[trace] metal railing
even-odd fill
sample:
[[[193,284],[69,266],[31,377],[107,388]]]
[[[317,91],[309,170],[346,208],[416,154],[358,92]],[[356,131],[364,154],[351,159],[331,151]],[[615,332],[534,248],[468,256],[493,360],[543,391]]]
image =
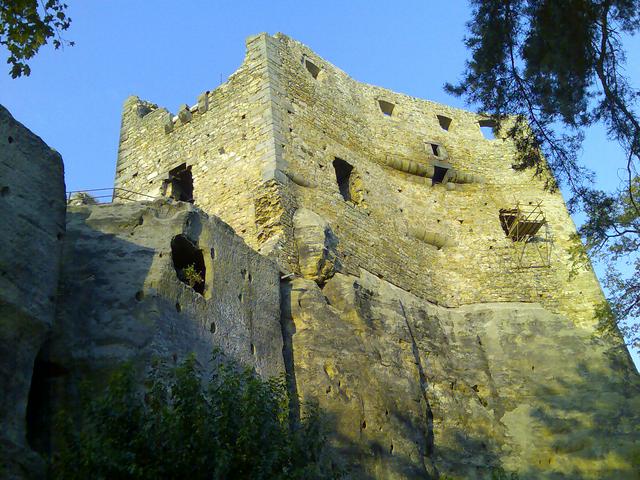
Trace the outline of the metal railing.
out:
[[[157,197],[152,196],[128,190],[121,188],[114,187],[110,188],[92,189],[70,191],[66,192],[67,205],[76,200],[80,204],[109,204],[116,201],[133,202],[155,200]],[[79,195],[86,194],[86,196]]]

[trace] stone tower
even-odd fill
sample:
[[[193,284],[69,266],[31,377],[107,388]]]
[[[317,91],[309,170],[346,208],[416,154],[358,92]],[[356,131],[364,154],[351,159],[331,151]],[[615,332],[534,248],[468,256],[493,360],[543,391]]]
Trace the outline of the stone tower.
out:
[[[537,302],[554,312],[565,314],[577,325],[593,326],[593,306],[604,300],[599,286],[590,268],[568,282],[569,252],[575,230],[560,194],[543,188],[548,177],[532,178],[531,172],[513,170],[514,148],[510,141],[484,138],[480,127],[491,123],[476,114],[359,83],[299,43],[280,34],[273,37],[263,34],[248,39],[245,61],[224,85],[199,96],[196,105],[183,105],[177,115],[133,96],[125,101],[115,186],[132,192],[191,201],[202,210],[225,221],[256,250],[277,258],[284,272],[300,272],[299,249],[294,226],[295,211],[308,208],[324,219],[339,240],[332,254],[340,272],[358,276],[362,270],[429,301],[447,307],[488,302]],[[533,211],[539,223],[535,241],[523,242],[508,233],[509,212],[518,208],[526,215]]]

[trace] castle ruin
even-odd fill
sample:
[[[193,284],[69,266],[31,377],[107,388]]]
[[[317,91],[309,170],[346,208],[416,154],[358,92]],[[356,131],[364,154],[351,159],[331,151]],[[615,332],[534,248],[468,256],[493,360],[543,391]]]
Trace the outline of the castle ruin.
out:
[[[228,81],[173,112],[131,96],[124,105],[112,204],[68,206],[57,301],[46,322],[47,335],[30,356],[59,373],[39,386],[52,397],[50,405],[33,407],[22,384],[23,409],[52,410],[68,401],[81,376],[106,371],[123,358],[145,362],[151,355],[182,356],[195,350],[203,359],[215,345],[265,376],[285,371],[301,400],[315,400],[331,417],[336,460],[356,478],[489,478],[498,467],[526,478],[638,478],[640,382],[620,337],[598,333],[595,311],[605,299],[591,267],[573,270],[570,256],[577,232],[559,192],[546,188],[553,175],[514,168],[515,148],[510,139],[485,137],[481,129],[494,126],[487,117],[357,82],[301,44],[281,34],[249,37],[244,62]],[[12,444],[43,452],[51,432],[29,423],[10,432]],[[189,286],[175,272],[194,261],[203,282]]]

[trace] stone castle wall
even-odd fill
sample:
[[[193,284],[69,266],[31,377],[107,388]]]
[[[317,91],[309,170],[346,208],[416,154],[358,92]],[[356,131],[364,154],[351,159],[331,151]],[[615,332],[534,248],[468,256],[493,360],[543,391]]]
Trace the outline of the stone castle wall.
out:
[[[362,268],[424,298],[449,306],[485,302],[508,301],[540,302],[555,311],[583,310],[573,319],[588,321],[590,305],[603,299],[593,272],[585,271],[568,283],[570,235],[576,232],[560,194],[544,190],[544,178],[533,178],[530,171],[518,172],[513,169],[514,149],[512,143],[501,139],[488,140],[481,134],[478,115],[357,82],[296,41],[280,36],[274,40],[283,63],[282,74],[287,80],[286,94],[293,105],[287,118],[287,149],[284,156],[288,168],[308,179],[316,188],[293,186],[300,205],[315,210],[332,224],[340,241],[341,258],[346,271],[355,272]],[[541,201],[554,242],[550,268],[514,269],[514,256],[519,250],[500,228],[499,209],[513,207],[518,202],[526,206]],[[432,184],[430,180],[387,166],[393,158],[426,164],[441,162],[447,153],[446,161],[460,172],[473,175],[472,183]],[[349,162],[359,175],[363,194],[360,203],[345,202],[339,193],[332,162],[335,156]],[[453,245],[439,250],[414,238],[411,232],[416,229],[438,233],[448,238]],[[524,264],[540,264],[536,250],[528,247]],[[308,57],[320,70],[315,79],[303,64]],[[391,116],[384,114],[379,105],[379,99],[395,105]],[[452,119],[448,131],[440,126],[438,115]],[[432,143],[445,148],[438,158],[430,148]]]
[[[479,115],[357,82],[301,44],[281,34],[272,37],[264,34],[248,39],[246,60],[228,82],[206,95],[206,110],[201,113],[202,97],[192,114],[173,122],[168,111],[152,106],[149,114],[145,103],[130,98],[125,105],[116,186],[160,196],[169,170],[184,162],[192,166],[195,204],[229,223],[253,247],[278,258],[284,270],[298,270],[291,220],[297,208],[306,206],[326,219],[339,239],[337,250],[339,270],[356,275],[361,268],[423,298],[445,306],[504,301],[539,302],[556,312],[570,314],[576,323],[592,324],[592,306],[604,299],[592,270],[583,270],[569,281],[571,235],[576,232],[560,194],[544,189],[545,178],[533,178],[531,172],[513,170],[514,146],[504,139],[486,140],[481,132]],[[516,268],[522,245],[507,238],[500,225],[499,210],[520,204],[526,207],[542,202],[552,244],[541,243],[543,252],[551,247],[550,268]],[[338,157],[353,167],[350,181],[352,199],[345,202],[339,190],[332,161]],[[432,185],[431,178],[402,171],[446,166],[458,173],[453,181]],[[534,246],[526,248],[522,265],[544,265]],[[443,239],[448,245],[440,249],[417,238],[416,231]],[[379,102],[394,106],[390,115],[385,115]],[[447,130],[441,127],[438,115],[451,122]]]

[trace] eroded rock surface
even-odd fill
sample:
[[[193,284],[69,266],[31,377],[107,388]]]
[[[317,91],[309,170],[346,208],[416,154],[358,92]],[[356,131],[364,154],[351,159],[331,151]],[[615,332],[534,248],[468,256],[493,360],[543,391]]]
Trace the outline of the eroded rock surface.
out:
[[[336,252],[337,240],[326,220],[311,210],[301,208],[296,211],[294,218],[294,228],[300,272],[304,277],[322,284],[333,275],[338,262]]]
[[[62,158],[38,137],[14,119],[4,107],[0,106],[0,355],[0,475],[4,478],[21,478],[29,472],[39,471],[42,467],[41,461],[28,448],[26,421],[28,400],[34,361],[53,323],[62,239],[64,234],[65,200]]]
[[[435,306],[363,271],[360,277],[337,274],[322,289],[310,279],[296,279],[282,288],[290,308],[287,332],[290,336],[296,385],[304,401],[316,399],[327,414],[334,433],[333,442],[347,469],[351,469],[355,478],[438,478],[489,478],[501,468],[525,478],[636,478],[638,468],[631,463],[638,450],[638,436],[635,427],[640,419],[640,385],[624,351],[575,327],[566,318],[550,313],[539,305],[518,303],[484,304],[451,309]]]

